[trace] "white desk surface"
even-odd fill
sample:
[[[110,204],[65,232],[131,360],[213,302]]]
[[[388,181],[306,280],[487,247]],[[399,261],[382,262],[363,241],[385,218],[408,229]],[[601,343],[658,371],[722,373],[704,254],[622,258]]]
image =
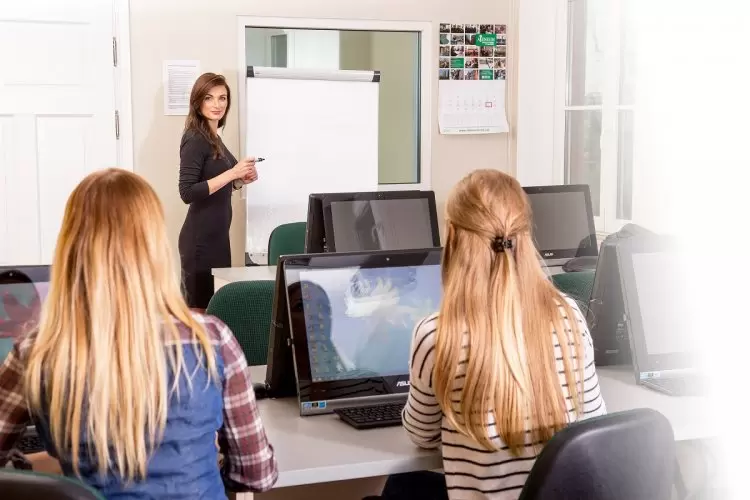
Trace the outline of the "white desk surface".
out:
[[[219,279],[228,283],[240,281],[275,280],[276,276],[276,266],[249,266],[247,267],[217,268],[212,269],[212,274],[215,279]]]
[[[393,473],[441,469],[442,465],[440,452],[421,450],[412,444],[401,426],[367,430],[357,430],[342,422],[334,415],[300,417],[296,397],[278,400],[259,400],[258,404],[269,439],[275,449],[280,473],[276,487],[281,487],[387,475]],[[664,414],[672,423],[676,440],[697,439],[714,437],[718,431],[704,418],[710,405],[704,398],[672,397],[635,385],[632,369],[600,368],[598,372],[602,392],[609,413],[642,407],[650,407]],[[265,379],[265,366],[251,367],[251,377],[256,383]]]
[[[680,397],[670,396],[636,384],[633,369],[629,367],[597,367],[597,372],[603,397],[609,413],[639,408],[650,408],[659,411],[671,422],[676,441],[713,438],[719,436],[717,404],[708,397]]]

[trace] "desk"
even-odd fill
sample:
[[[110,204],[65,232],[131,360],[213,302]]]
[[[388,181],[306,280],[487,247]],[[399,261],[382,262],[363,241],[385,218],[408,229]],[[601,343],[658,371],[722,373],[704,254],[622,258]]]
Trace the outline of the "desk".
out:
[[[402,427],[391,427],[361,431],[355,429],[342,422],[334,414],[300,418],[296,397],[277,400],[259,400],[258,405],[268,437],[274,447],[279,467],[279,478],[274,488],[280,488],[388,475],[392,473],[439,469],[443,467],[439,451],[421,450],[412,444]],[[712,425],[711,408],[719,408],[703,397],[672,397],[636,385],[631,368],[614,368],[604,367],[597,370],[602,393],[610,413],[642,407],[652,408],[662,413],[670,421],[677,441],[716,438],[718,426]],[[52,472],[57,464],[50,461],[49,457],[39,457],[34,463],[36,469]],[[259,382],[265,379],[266,366],[250,367],[252,381]],[[237,498],[248,499],[254,496],[240,493]]]
[[[300,418],[297,400],[292,398],[277,400],[260,400],[258,404],[269,439],[275,449],[279,467],[279,479],[276,487],[281,487],[387,475],[392,473],[440,469],[442,465],[440,452],[421,450],[411,443],[402,427],[390,427],[363,431],[357,430],[340,421],[334,414]],[[609,413],[643,407],[652,408],[662,413],[672,424],[676,440],[702,439],[717,436],[717,431],[709,419],[708,411],[712,405],[703,397],[670,397],[637,385],[631,368],[599,368],[598,373],[603,397]],[[254,381],[264,381],[265,367],[251,367],[251,376]]]
[[[276,266],[251,266],[247,267],[217,268],[212,269],[212,274],[214,278],[214,292],[222,287],[230,283],[240,281],[253,281],[266,280],[275,281],[276,277]]]
[[[669,420],[672,426],[676,441],[717,438],[719,434],[717,425],[719,406],[708,397],[673,397],[636,384],[633,369],[629,367],[606,367],[596,368],[602,393],[608,413],[612,413],[637,408],[649,408],[657,410]]]
[[[437,451],[418,449],[408,438],[402,427],[388,427],[361,431],[347,425],[334,415],[322,415],[303,418],[299,416],[299,407],[296,397],[276,400],[259,400],[258,405],[269,440],[274,447],[279,467],[279,479],[274,488],[368,477],[383,476],[393,473],[438,469],[442,468],[441,456]],[[257,383],[265,378],[265,366],[251,367],[251,379]]]

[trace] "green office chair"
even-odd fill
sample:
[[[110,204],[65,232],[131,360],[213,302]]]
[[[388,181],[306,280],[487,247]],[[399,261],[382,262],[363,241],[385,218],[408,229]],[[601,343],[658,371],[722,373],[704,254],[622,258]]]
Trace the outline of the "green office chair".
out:
[[[0,497],[4,500],[19,500],[38,499],[61,500],[105,500],[104,496],[92,488],[77,480],[61,475],[55,475],[45,474],[8,468],[0,468]]]
[[[555,274],[551,276],[551,280],[558,290],[564,293],[576,301],[585,317],[589,302],[593,285],[595,271],[591,271],[585,271]]]
[[[269,238],[268,251],[268,265],[276,265],[280,255],[291,255],[304,253],[306,225],[306,222],[295,222],[293,223],[283,224],[275,228],[272,232]]]
[[[270,280],[248,281],[235,282],[225,285],[216,292],[209,302],[206,313],[215,316],[221,320],[230,328],[237,339],[243,351],[250,366],[266,364],[272,309],[275,282]]]
[[[2,364],[12,349],[14,344],[14,339],[10,338],[0,338],[0,364]]]

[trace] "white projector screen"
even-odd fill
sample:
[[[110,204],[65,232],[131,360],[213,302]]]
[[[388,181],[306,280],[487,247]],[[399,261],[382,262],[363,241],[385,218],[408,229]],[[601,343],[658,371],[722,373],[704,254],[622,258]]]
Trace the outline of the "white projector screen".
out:
[[[266,253],[271,230],[283,223],[305,221],[309,194],[319,192],[376,191],[378,183],[378,141],[379,79],[377,73],[358,71],[319,71],[249,67],[246,88],[246,125],[245,150],[248,156],[261,157],[266,161],[257,164],[259,180],[247,186],[246,252],[250,254]]]

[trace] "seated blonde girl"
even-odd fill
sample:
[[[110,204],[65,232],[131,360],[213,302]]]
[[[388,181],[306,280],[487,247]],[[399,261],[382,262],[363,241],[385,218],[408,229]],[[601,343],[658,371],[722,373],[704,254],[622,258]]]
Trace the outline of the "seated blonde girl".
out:
[[[546,277],[533,243],[531,209],[524,191],[515,179],[499,171],[481,170],[468,175],[454,188],[446,207],[447,232],[442,265],[443,297],[439,313],[428,317],[418,324],[413,339],[410,369],[410,392],[402,419],[409,436],[419,447],[441,448],[445,474],[425,473],[390,477],[383,494],[384,498],[477,499],[517,499],[539,451],[555,433],[574,421],[606,413],[598,385],[591,338],[576,303],[559,293]]]
[[[50,288],[37,329],[18,341],[0,369],[0,467],[4,464],[14,443],[30,421],[30,413],[49,454],[59,459],[64,474],[80,478],[110,499],[180,498],[226,499],[225,485],[241,490],[262,491],[270,489],[278,476],[276,461],[258,413],[245,358],[231,331],[217,318],[191,313],[182,298],[165,226],[163,210],[153,189],[141,177],[125,171],[112,169],[92,173],[77,186],[67,202],[52,266]],[[221,469],[217,459],[216,435],[224,460]]]

